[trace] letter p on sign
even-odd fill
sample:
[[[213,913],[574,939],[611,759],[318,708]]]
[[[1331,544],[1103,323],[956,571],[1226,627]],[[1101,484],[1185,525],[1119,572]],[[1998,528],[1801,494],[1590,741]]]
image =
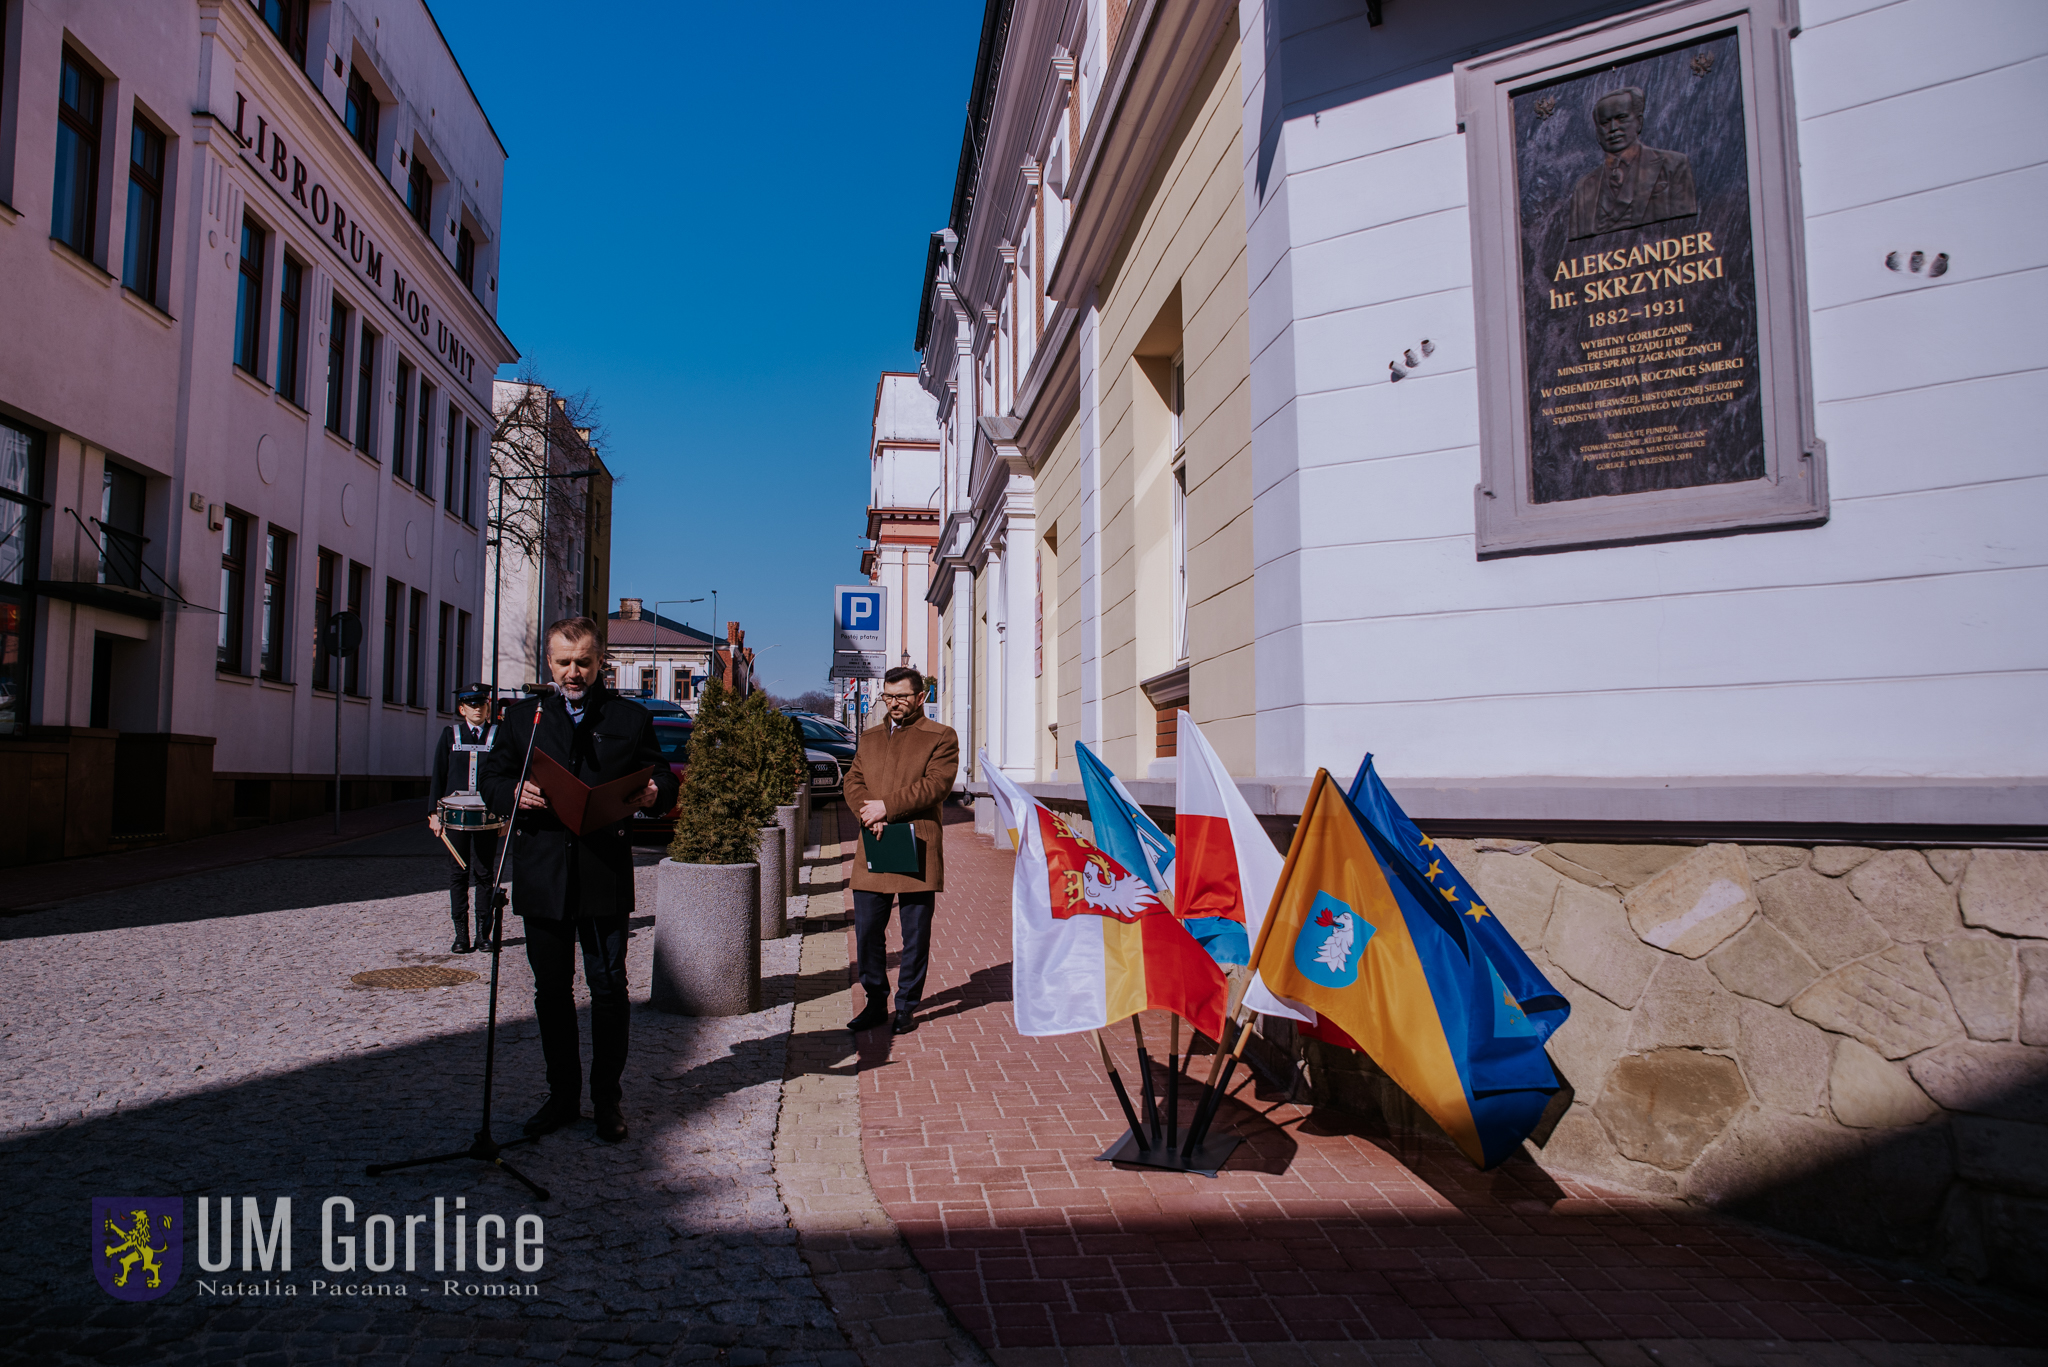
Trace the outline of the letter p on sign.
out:
[[[843,601],[843,628],[849,632],[874,631],[881,628],[880,594],[872,593],[852,593],[846,595]]]

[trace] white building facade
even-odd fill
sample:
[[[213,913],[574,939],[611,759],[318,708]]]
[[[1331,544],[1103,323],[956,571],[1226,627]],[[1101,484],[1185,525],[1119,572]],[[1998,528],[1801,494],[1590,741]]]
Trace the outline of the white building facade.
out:
[[[63,0],[8,0],[0,64],[0,289],[16,325],[0,348],[0,435],[10,552],[0,608],[8,699],[0,723],[0,789],[27,794],[13,772],[64,770],[64,801],[39,804],[19,832],[62,826],[42,857],[317,812],[330,802],[338,706],[344,805],[380,800],[417,786],[457,680],[480,665],[491,376],[517,353],[495,323],[504,151],[432,17],[420,0],[335,3],[162,0],[116,7]],[[360,617],[364,644],[346,661],[315,648],[316,625],[346,608]]]
[[[1250,303],[1258,775],[1279,778],[1350,768],[1367,749],[1443,814],[1535,820],[1861,823],[1986,828],[2048,825],[2048,638],[2034,628],[2048,583],[2047,351],[2027,320],[2048,284],[2048,241],[2024,228],[2048,209],[2048,124],[2038,117],[2048,11],[1993,3],[1884,5],[1855,0],[1404,8],[1262,0],[1240,8]],[[1574,313],[1585,338],[1644,338],[1710,292],[1635,269],[1603,303],[1570,276],[1593,251],[1679,249],[1709,221],[1716,137],[1739,158],[1747,122],[1749,207],[1728,226],[1752,238],[1762,336],[1750,358],[1768,460],[1691,488],[1530,501],[1526,441],[1549,426],[1502,345]],[[1639,142],[1689,152],[1702,189],[1660,221],[1604,233],[1563,213],[1538,283],[1499,269],[1518,224],[1513,184],[1601,168],[1593,96],[1628,83],[1650,86]],[[1613,520],[1517,544],[1501,529],[1576,507]],[[1702,318],[1696,337],[1739,362],[1740,328]],[[1742,490],[1793,501],[1790,513],[1707,503]],[[1695,404],[1705,370],[1661,381]],[[1520,206],[1526,247],[1536,253],[1541,212]],[[1961,124],[1986,131],[1960,144],[1938,130]]]
[[[936,651],[938,611],[928,600],[933,580],[932,552],[939,538],[943,472],[937,404],[910,373],[883,373],[877,384],[869,451],[870,489],[860,571],[870,583],[889,589],[883,633],[887,666],[910,666],[932,676],[942,671]],[[861,697],[847,697],[851,715],[875,715],[879,679],[851,681],[847,688],[860,691]]]

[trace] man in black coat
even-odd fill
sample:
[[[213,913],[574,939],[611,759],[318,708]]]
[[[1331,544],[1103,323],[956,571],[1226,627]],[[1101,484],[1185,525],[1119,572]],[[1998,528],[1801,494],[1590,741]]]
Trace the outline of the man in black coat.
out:
[[[575,953],[580,942],[591,1001],[592,1053],[590,1089],[598,1136],[613,1143],[625,1137],[620,1084],[627,1052],[629,1013],[625,961],[634,884],[630,842],[623,822],[578,836],[557,820],[538,784],[520,779],[530,741],[591,787],[651,767],[639,804],[659,810],[674,803],[677,783],[660,753],[649,712],[600,684],[601,652],[596,625],[586,617],[553,622],[547,633],[547,659],[556,692],[508,709],[484,764],[481,793],[492,811],[517,815],[512,835],[513,911],[523,918],[550,1097],[525,1126],[527,1134],[542,1135],[580,1118],[582,1075],[573,982]]]

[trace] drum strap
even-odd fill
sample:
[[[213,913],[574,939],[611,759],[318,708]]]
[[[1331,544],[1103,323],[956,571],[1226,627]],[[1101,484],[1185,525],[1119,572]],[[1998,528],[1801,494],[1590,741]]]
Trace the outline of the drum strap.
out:
[[[475,743],[461,743],[459,738],[466,729],[458,722],[457,736],[459,741],[451,746],[453,751],[468,755],[468,786],[460,791],[470,794],[478,793],[480,783],[479,770],[481,756],[492,748],[497,727],[494,723],[485,733],[482,739]]]

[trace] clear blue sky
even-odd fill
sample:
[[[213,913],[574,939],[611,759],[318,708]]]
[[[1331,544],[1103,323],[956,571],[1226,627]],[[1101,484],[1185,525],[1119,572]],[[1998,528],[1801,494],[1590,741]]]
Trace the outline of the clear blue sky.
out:
[[[832,584],[858,581],[873,392],[880,371],[916,369],[911,342],[929,232],[945,226],[983,8],[969,0],[895,0],[873,5],[714,6],[644,3],[574,7],[523,0],[428,0],[508,151],[498,321],[543,380],[560,391],[591,390],[609,435],[603,456],[619,479],[612,534],[611,597],[691,598],[718,590],[720,616],[743,623],[767,688],[786,696],[825,684]],[[708,626],[711,602],[664,612]]]

